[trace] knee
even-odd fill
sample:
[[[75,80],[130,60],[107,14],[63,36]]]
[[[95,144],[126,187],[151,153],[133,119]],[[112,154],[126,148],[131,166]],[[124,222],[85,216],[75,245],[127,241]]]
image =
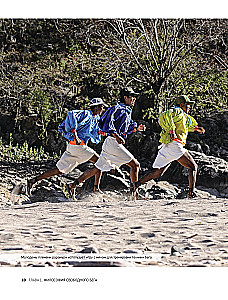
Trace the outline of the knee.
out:
[[[91,158],[90,161],[94,163],[96,163],[99,158],[99,155],[98,157],[95,153]]]
[[[140,164],[137,160],[136,162],[136,167],[139,171],[140,167]]]
[[[136,160],[135,160],[131,167],[134,171],[139,171],[140,167],[140,163]]]
[[[158,178],[162,176],[164,174],[165,170],[163,169],[155,169],[155,170],[154,174],[155,172],[155,177]]]
[[[54,176],[55,175],[60,175],[64,173],[61,171],[56,167],[56,168],[52,170]]]
[[[190,166],[189,170],[190,168],[193,172],[197,172],[198,168],[198,166],[195,162]]]

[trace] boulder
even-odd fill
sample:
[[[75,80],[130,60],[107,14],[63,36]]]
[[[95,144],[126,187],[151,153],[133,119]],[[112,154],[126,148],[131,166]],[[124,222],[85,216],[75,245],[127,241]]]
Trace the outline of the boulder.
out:
[[[221,196],[228,196],[228,162],[221,158],[210,156],[205,155],[205,154],[194,151],[189,151],[193,157],[198,166],[197,182],[196,185],[201,185],[210,188],[214,188],[218,190]],[[168,181],[172,183],[182,183],[180,182],[188,183],[188,169],[182,166],[177,162],[173,162],[169,168],[166,172],[161,178]]]
[[[200,185],[198,184],[211,188],[215,188],[219,191],[221,196],[228,196],[228,162],[221,158],[216,157],[212,156],[206,156],[205,154],[192,151],[190,152],[198,165],[198,169],[197,184]]]
[[[220,112],[213,112],[205,116],[202,120],[198,120],[199,126],[204,126],[206,133],[203,135],[192,133],[189,134],[189,141],[196,143],[201,145],[203,151],[206,155],[210,155],[223,158],[224,160],[228,161],[228,109]],[[188,149],[199,152],[197,149]],[[189,142],[187,142],[187,146]]]

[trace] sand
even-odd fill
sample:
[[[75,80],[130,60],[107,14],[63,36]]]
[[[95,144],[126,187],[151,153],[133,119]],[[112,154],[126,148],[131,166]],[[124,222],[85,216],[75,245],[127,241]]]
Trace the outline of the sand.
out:
[[[66,201],[55,203],[49,201],[18,205],[3,205],[0,210],[0,254],[25,253],[54,253],[58,254],[71,253],[77,253],[88,247],[95,247],[99,253],[122,253],[127,251],[146,254],[160,254],[162,258],[158,261],[135,261],[130,265],[139,267],[150,266],[186,267],[190,266],[211,267],[228,267],[228,199],[212,197],[189,199],[174,199],[140,200],[132,201],[118,193],[107,191],[102,195],[86,193],[77,201]],[[12,266],[18,265],[26,266],[26,262],[11,262]],[[1,266],[10,265],[4,262],[0,262]],[[40,263],[36,261],[34,265]]]

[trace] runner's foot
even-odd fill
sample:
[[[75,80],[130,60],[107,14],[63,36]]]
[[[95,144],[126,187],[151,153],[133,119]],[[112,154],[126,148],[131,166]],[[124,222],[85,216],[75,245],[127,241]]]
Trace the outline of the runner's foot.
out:
[[[28,178],[26,188],[26,190],[29,197],[31,194],[31,190],[33,186],[37,181],[37,177],[31,179],[29,180]]]
[[[197,194],[194,192],[189,192],[187,196],[188,199],[195,198],[197,197]]]
[[[20,183],[21,184],[16,185],[13,189],[11,193],[14,195],[25,194],[26,194],[26,189],[24,184]]]
[[[197,196],[197,195],[193,190],[193,188],[189,188],[188,194],[187,197],[189,199],[198,197]]]
[[[77,199],[75,197],[76,192],[76,188],[77,186],[73,183],[71,184],[66,184],[66,188],[68,193],[71,199],[72,198],[73,200]]]
[[[131,182],[130,187],[130,192],[132,201],[133,200],[148,200],[149,198],[144,196],[140,194],[139,195],[138,188],[140,184],[138,180],[137,182]]]
[[[100,190],[99,186],[95,185],[94,186],[93,192],[96,193],[104,194],[102,190]]]
[[[74,200],[76,199],[75,196],[76,189],[77,187],[80,183],[79,182],[77,178],[73,183],[69,184],[66,185],[67,190],[71,198]]]
[[[138,191],[133,191],[135,192],[131,192],[131,200],[134,200],[132,201],[137,200],[147,200],[150,198],[145,196],[144,196],[139,193]]]

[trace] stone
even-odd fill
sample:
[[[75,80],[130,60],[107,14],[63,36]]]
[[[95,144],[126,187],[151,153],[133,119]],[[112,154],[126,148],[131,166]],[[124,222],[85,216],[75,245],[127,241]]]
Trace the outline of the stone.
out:
[[[193,142],[189,141],[187,141],[186,145],[186,149],[193,151],[200,152],[202,153],[203,151],[201,145],[198,143]]]
[[[115,189],[115,188],[119,190],[120,189],[129,189],[130,185],[130,182],[125,179],[126,178],[121,177],[120,178],[121,174],[119,172],[120,176],[117,176],[110,173],[105,173],[104,171],[104,173],[101,180],[101,188],[105,188],[109,187],[109,189]]]
[[[95,247],[87,247],[85,248],[78,253],[99,253],[98,249]]]
[[[144,253],[140,250],[134,249],[130,249],[129,250],[125,250],[122,252],[127,254],[128,253],[140,254],[142,254]]]
[[[21,247],[12,247],[8,248],[2,248],[2,251],[14,251],[25,250]]]
[[[180,254],[184,254],[185,251],[177,246],[175,245],[171,247],[171,255],[176,255],[177,253]]]
[[[141,236],[143,237],[150,238],[155,237],[155,234],[153,233],[142,233]]]

